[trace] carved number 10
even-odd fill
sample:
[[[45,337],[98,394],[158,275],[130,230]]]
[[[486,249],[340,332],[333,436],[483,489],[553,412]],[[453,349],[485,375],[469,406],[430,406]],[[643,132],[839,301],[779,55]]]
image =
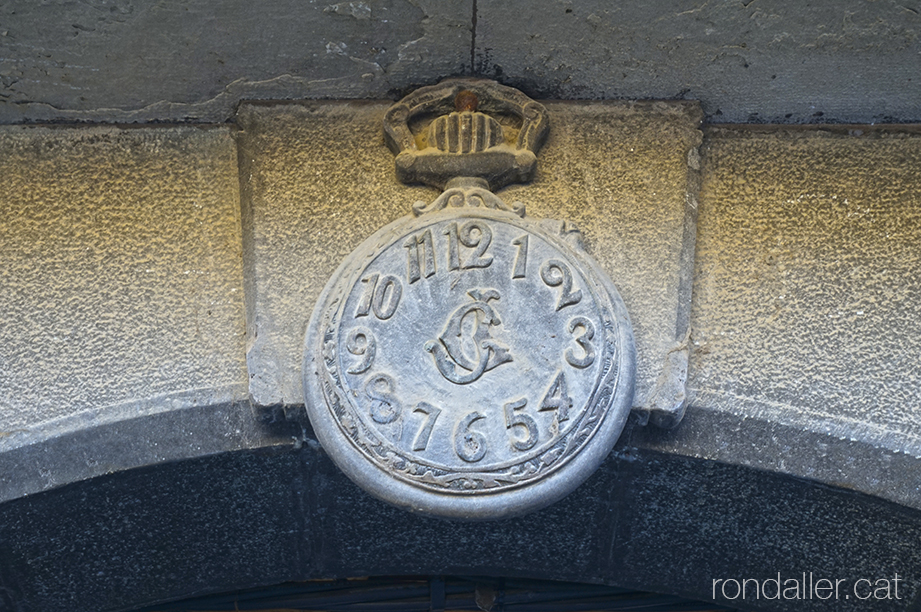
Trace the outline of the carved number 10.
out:
[[[399,279],[392,275],[385,276],[381,279],[380,274],[376,273],[361,279],[364,288],[363,293],[355,313],[355,318],[366,316],[372,311],[379,320],[387,320],[394,314],[399,304],[402,294],[402,285]]]

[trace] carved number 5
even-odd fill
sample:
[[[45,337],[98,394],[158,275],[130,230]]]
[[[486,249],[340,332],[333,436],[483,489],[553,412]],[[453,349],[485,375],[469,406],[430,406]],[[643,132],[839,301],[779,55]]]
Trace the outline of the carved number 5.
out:
[[[473,412],[468,414],[460,421],[455,429],[454,442],[455,450],[457,454],[462,460],[472,463],[481,460],[485,455],[487,451],[487,445],[485,437],[480,433],[470,429],[470,426],[476,421],[486,417],[478,412]]]
[[[504,404],[504,412],[506,425],[506,429],[511,430],[516,426],[521,426],[526,429],[528,436],[526,440],[515,439],[512,435],[512,447],[519,451],[526,451],[533,447],[538,441],[538,432],[536,422],[529,416],[522,413],[515,413],[516,410],[523,409],[527,403],[526,397],[522,399]]]
[[[594,329],[590,320],[583,316],[579,316],[574,318],[569,322],[568,329],[570,333],[574,333],[579,326],[584,330],[582,334],[574,338],[584,354],[578,358],[572,348],[567,349],[564,354],[567,362],[574,367],[582,369],[587,367],[592,364],[595,358],[595,352],[589,341],[594,337]]]

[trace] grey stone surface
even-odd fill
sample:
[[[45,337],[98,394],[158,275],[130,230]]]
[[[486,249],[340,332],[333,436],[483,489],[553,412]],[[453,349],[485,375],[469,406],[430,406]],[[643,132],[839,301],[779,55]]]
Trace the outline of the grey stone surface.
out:
[[[239,0],[217,3],[200,0],[178,3],[145,0],[94,0],[86,2],[5,2],[0,12],[0,122],[63,120],[122,122],[165,120],[220,122],[229,118],[240,99],[327,98],[383,98],[392,90],[426,83],[469,69],[472,3],[423,0],[314,1],[286,0],[279,2]]]
[[[247,260],[250,390],[256,405],[303,404],[300,367],[307,321],[321,290],[341,260],[379,227],[409,213],[415,200],[433,201],[438,192],[396,183],[392,155],[383,144],[380,124],[386,104],[313,103],[301,105],[247,105],[241,108],[239,136]],[[687,331],[695,206],[699,111],[695,103],[673,103],[548,103],[552,131],[538,159],[538,175],[533,184],[509,187],[498,194],[508,202],[524,201],[530,217],[572,220],[583,232],[589,253],[612,278],[631,316],[638,351],[637,406],[651,402],[670,353],[682,349]]]
[[[646,451],[617,450],[585,484],[560,502],[526,517],[486,523],[467,523],[419,517],[369,497],[342,474],[311,438],[301,448],[230,453],[163,464],[110,475],[6,503],[0,515],[0,609],[4,612],[126,611],[168,600],[297,580],[384,575],[485,575],[596,582],[710,600],[713,579],[798,578],[806,571],[818,577],[844,580],[843,590],[859,579],[901,578],[900,600],[754,600],[717,602],[746,610],[830,612],[907,612],[915,609],[921,575],[921,516],[896,505],[856,493],[742,467]]]
[[[916,414],[921,403],[921,309],[917,308],[921,294],[921,213],[916,182],[921,165],[921,135],[917,130],[892,128],[830,130],[713,128],[708,133],[701,197],[692,319],[691,407],[684,425],[668,439],[649,431],[658,449],[785,472],[859,490],[921,508],[918,460],[921,456],[921,431]]]
[[[461,74],[496,78],[537,98],[590,99],[698,99],[711,122],[842,122],[921,121],[921,82],[916,69],[921,42],[921,7],[914,1],[825,0],[794,4],[777,0],[609,3],[602,0],[492,0],[441,2],[435,0],[249,1],[163,3],[150,0],[95,0],[83,2],[15,0],[0,7],[0,122],[64,120],[116,122],[164,120],[223,121],[231,117],[236,104],[243,99],[397,98],[412,88]]]
[[[475,525],[418,517],[378,502],[351,484],[326,456],[300,412],[249,406],[246,386],[267,405],[297,403],[304,326],[325,280],[341,259],[374,230],[437,195],[430,189],[398,185],[379,127],[386,103],[247,105],[241,114],[238,159],[228,129],[3,128],[0,132],[0,169],[9,187],[0,198],[0,403],[0,611],[117,610],[212,591],[322,577],[390,573],[473,573],[595,581],[706,598],[713,579],[818,573],[834,579],[883,578],[898,572],[910,587],[900,601],[760,602],[745,607],[764,610],[914,610],[918,603],[921,468],[917,419],[919,367],[919,211],[917,189],[921,136],[916,128],[767,129],[711,127],[703,160],[697,159],[697,109],[685,104],[549,103],[553,128],[534,183],[503,190],[506,201],[525,201],[532,216],[568,218],[582,227],[590,251],[612,275],[633,317],[640,354],[658,355],[644,366],[646,391],[674,387],[653,373],[672,370],[689,329],[691,406],[681,427],[670,432],[629,422],[619,445],[587,483],[556,504],[523,518]],[[704,169],[699,228],[696,222],[696,167]],[[241,244],[237,162],[242,170],[244,234]],[[689,265],[698,229],[693,309]],[[244,308],[250,316],[249,346],[242,327]]]
[[[652,408],[660,388],[668,386],[669,379],[661,379],[674,353],[686,349],[696,220],[699,159],[697,149],[702,137],[697,129],[701,116],[696,103],[590,103],[546,102],[551,118],[551,134],[539,157],[538,176],[532,184],[511,186],[500,194],[508,201],[521,200],[527,204],[529,216],[570,220],[582,231],[588,252],[612,278],[630,313],[637,349],[637,386],[634,406]]]
[[[921,7],[912,2],[848,0],[827,0],[793,4],[776,0],[652,2],[613,3],[602,0],[575,2],[567,0],[481,0],[477,5],[475,73],[521,88],[534,98],[598,99],[604,98],[700,99],[709,121],[795,123],[921,121],[921,82],[917,68],[921,42]]]
[[[235,147],[227,129],[165,128],[126,130],[111,128],[68,129],[8,127],[0,131],[0,172],[6,185],[0,198],[0,314],[0,451],[5,452],[70,433],[166,411],[232,402],[246,398],[242,249]],[[85,458],[86,474],[103,473],[118,463],[91,452]],[[40,461],[26,467],[42,472],[41,488],[69,481]],[[147,448],[150,459],[157,460],[156,439]],[[191,440],[185,452],[195,454],[196,443]],[[30,480],[21,470],[16,477],[23,483]]]

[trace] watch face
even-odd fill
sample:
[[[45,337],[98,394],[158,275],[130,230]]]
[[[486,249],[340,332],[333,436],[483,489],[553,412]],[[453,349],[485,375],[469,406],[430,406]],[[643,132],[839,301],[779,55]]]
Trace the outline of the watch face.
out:
[[[612,283],[586,254],[560,233],[560,225],[541,223],[499,210],[464,208],[406,217],[374,234],[344,261],[319,300],[306,337],[304,377],[308,413],[322,446],[350,478],[381,499],[426,514],[455,518],[488,519],[525,513],[557,500],[575,488],[600,464],[617,440],[631,407],[635,358],[632,334],[626,311]]]

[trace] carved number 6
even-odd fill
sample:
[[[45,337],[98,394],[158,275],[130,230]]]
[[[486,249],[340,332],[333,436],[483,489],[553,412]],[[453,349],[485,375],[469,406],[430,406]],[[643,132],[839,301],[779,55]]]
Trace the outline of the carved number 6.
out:
[[[454,444],[456,453],[462,460],[472,463],[481,460],[485,455],[487,451],[487,445],[485,437],[480,433],[469,429],[472,423],[486,417],[477,412],[472,412],[467,415],[460,421],[455,429]]]

